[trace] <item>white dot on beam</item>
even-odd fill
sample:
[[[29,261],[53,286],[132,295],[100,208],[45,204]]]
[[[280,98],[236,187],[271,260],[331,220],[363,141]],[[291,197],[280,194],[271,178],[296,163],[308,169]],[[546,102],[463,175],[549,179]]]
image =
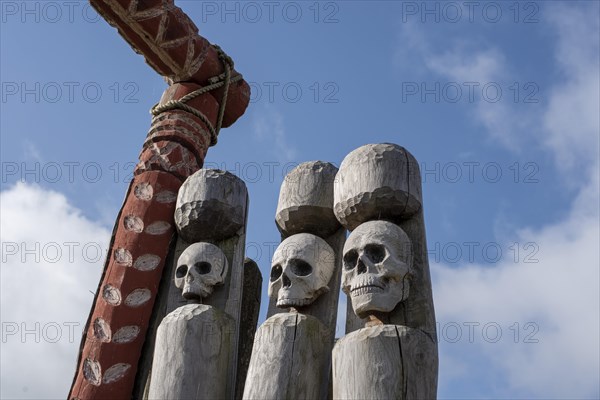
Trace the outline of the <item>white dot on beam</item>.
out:
[[[136,289],[129,294],[125,300],[125,304],[130,307],[139,307],[146,303],[151,297],[151,290],[144,288],[142,289]]]
[[[159,256],[151,254],[144,254],[136,259],[135,264],[134,262],[133,267],[141,271],[150,271],[155,269],[160,263],[161,259]]]
[[[133,258],[131,254],[127,249],[121,248],[117,248],[114,252],[114,259],[116,263],[121,264],[127,266],[131,266],[132,264],[132,260]]]
[[[129,343],[136,339],[140,331],[140,327],[133,325],[129,326],[125,326],[117,330],[113,337],[112,342],[118,344]]]
[[[151,185],[147,183],[144,182],[137,184],[134,190],[134,194],[137,198],[141,200],[148,201],[152,199],[153,195],[153,189]]]
[[[155,196],[155,200],[160,203],[171,203],[176,201],[177,197],[177,193],[170,191],[164,191],[159,193]]]
[[[94,386],[99,386],[101,383],[101,368],[100,363],[91,359],[85,358],[83,365],[83,372],[84,378]]]
[[[106,284],[103,288],[102,292],[102,296],[106,302],[114,306],[117,306],[121,304],[121,294],[119,290],[115,287],[109,284]]]
[[[127,372],[132,366],[129,364],[123,363],[119,363],[112,366],[106,370],[102,379],[102,384],[109,384],[119,380],[124,377]]]
[[[124,218],[124,223],[125,229],[136,233],[140,233],[142,232],[144,228],[144,224],[141,218],[138,217],[133,215],[129,215]]]
[[[161,235],[167,232],[171,228],[171,224],[165,221],[158,221],[153,223],[146,227],[145,232],[152,235]]]
[[[94,336],[95,337],[102,342],[110,342],[111,338],[111,330],[109,325],[104,319],[100,318],[96,318],[93,324],[93,328]]]

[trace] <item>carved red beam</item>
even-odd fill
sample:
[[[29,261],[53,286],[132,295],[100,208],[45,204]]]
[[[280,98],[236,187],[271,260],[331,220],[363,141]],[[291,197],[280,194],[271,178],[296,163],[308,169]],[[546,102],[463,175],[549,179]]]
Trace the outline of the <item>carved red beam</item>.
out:
[[[185,101],[187,110],[175,109],[167,110],[154,116],[123,206],[118,215],[103,273],[82,340],[76,373],[68,399],[131,399],[139,360],[149,324],[164,265],[175,229],[173,218],[177,193],[184,179],[202,167],[208,147],[215,143],[219,116],[222,111],[222,126],[229,126],[245,112],[249,99],[249,86],[242,80],[229,84],[227,102],[223,104],[225,86]],[[171,100],[177,100],[215,81],[212,77],[224,78],[228,59],[197,34],[197,29],[191,20],[169,0],[91,0],[92,4],[147,61],[155,70],[166,77],[171,85],[164,94],[160,104],[165,105]],[[235,78],[238,74],[232,70],[228,76]]]
[[[132,46],[135,51],[143,55],[150,66],[161,75],[167,78],[168,82],[192,82],[205,86],[210,78],[218,76],[224,72],[218,53],[207,40],[198,34],[198,29],[194,23],[181,9],[174,5],[174,0],[90,0],[91,5],[113,26],[117,28],[121,36]],[[249,101],[250,91],[248,84],[243,80],[231,85],[228,92],[227,106],[223,120],[223,127],[227,127],[234,123],[244,112]],[[215,97],[220,100],[223,94],[223,88],[214,92]],[[233,72],[233,77],[239,74]]]

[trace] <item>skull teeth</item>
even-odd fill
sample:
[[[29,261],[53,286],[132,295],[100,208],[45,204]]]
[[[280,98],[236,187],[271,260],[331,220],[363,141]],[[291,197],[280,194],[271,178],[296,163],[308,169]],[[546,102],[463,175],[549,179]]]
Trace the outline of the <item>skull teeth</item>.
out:
[[[279,307],[297,307],[307,305],[311,303],[312,299],[301,299],[283,298],[279,298],[276,305]]]
[[[367,286],[362,286],[351,290],[351,294],[354,298],[354,296],[359,296],[367,294],[377,293],[381,293],[385,290],[381,287],[376,285],[369,285]]]
[[[374,293],[380,293],[384,292],[386,285],[380,276],[372,274],[366,274],[362,275],[359,275],[352,283],[350,290],[352,297],[357,296]]]
[[[198,299],[204,298],[209,296],[212,292],[210,287],[201,284],[193,286],[186,285],[182,292],[183,297],[189,300]]]

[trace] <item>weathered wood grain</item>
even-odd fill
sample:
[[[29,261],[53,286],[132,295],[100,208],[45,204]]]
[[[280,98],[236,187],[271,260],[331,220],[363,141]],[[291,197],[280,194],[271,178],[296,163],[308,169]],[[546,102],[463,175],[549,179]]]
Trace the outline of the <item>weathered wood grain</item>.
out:
[[[357,220],[361,223],[371,220],[390,220],[400,226],[408,236],[412,244],[412,253],[413,263],[410,294],[406,300],[402,302],[387,316],[390,324],[402,325],[423,330],[433,338],[436,338],[435,316],[432,293],[424,218],[424,209],[421,198],[421,185],[419,165],[415,158],[405,149],[397,145],[387,144],[367,145],[353,151],[344,161],[339,171],[337,184],[342,181],[340,174],[344,171],[348,172],[350,176],[363,176],[362,180],[372,177],[394,176],[396,180],[395,186],[402,188],[407,188],[408,192],[414,194],[420,205],[417,211],[408,215],[404,214],[388,218],[392,204],[377,203],[378,210],[374,213],[358,214]],[[349,298],[346,325],[346,334],[363,327],[366,321],[359,319],[352,310]],[[364,153],[371,154],[372,162],[363,163],[353,162],[344,166],[344,162],[349,159],[353,160],[352,154],[359,155]],[[342,189],[347,190],[342,187],[335,186],[335,195],[342,199]],[[377,190],[376,181],[371,183],[371,190]],[[402,173],[394,172],[393,168],[402,169]],[[380,186],[385,182],[380,177]],[[392,161],[383,162],[386,158]],[[350,168],[354,168],[353,172],[349,172]]]
[[[229,364],[230,369],[227,374],[231,387],[235,386],[238,380],[237,371],[240,362],[238,358],[241,342],[248,333],[243,333],[240,326],[242,319],[242,305],[244,273],[244,256],[245,234],[241,230],[237,235],[225,240],[215,243],[226,254],[230,267],[230,271],[223,284],[215,287],[212,295],[202,300],[203,304],[211,306],[219,310],[224,310],[234,321],[231,331],[231,345],[233,350],[230,354],[231,360]],[[159,292],[159,297],[153,318],[154,331],[164,316],[178,308],[189,303],[182,295],[181,290],[176,287],[173,278],[178,259],[182,252],[190,245],[178,237],[170,256],[170,263],[165,266],[165,281]],[[136,389],[134,399],[148,398],[143,395],[143,389],[150,381],[150,374],[153,369],[153,362],[152,355],[155,350],[153,337],[149,336],[144,349],[145,356],[138,372]],[[233,393],[227,398],[233,398]],[[256,329],[256,322],[252,327]]]
[[[419,329],[428,334],[432,338],[436,338],[436,323],[428,258],[423,211],[421,209],[417,214],[408,219],[402,221],[399,225],[406,233],[412,241],[413,264],[410,288],[410,294],[407,299],[397,305],[387,316],[390,324],[402,325]],[[346,325],[346,334],[363,327],[368,319],[360,319],[352,309],[351,300],[348,298]]]
[[[305,232],[314,234],[323,238],[334,251],[334,270],[328,285],[329,291],[322,294],[309,305],[297,308],[298,312],[308,317],[315,317],[323,326],[323,351],[320,355],[322,368],[318,371],[322,384],[329,387],[331,364],[331,351],[334,342],[336,329],[337,308],[339,296],[342,262],[342,251],[346,237],[346,230],[330,218],[333,216],[333,185],[335,169],[331,164],[319,160],[302,164],[286,177],[281,188],[276,221],[282,234],[282,242],[293,233],[300,233]],[[267,318],[273,318],[283,310],[276,307],[277,297],[270,297],[267,314]],[[309,224],[302,222],[303,219],[314,221]],[[326,210],[327,217],[323,217],[325,208]],[[320,223],[324,223],[322,227],[316,226]],[[283,309],[284,313],[291,309]],[[325,398],[326,394],[319,397]]]
[[[359,317],[367,317],[375,312],[388,313],[410,295],[412,272],[412,245],[406,233],[397,225],[388,221],[377,220],[365,222],[357,227],[349,236],[344,247],[344,266],[342,274],[342,290],[350,297],[354,311]]]
[[[303,210],[301,214],[293,214],[297,219],[301,217],[313,220],[318,219],[321,214],[320,207],[329,207],[332,216],[334,174],[336,169],[332,164],[321,161],[313,161],[302,164],[288,174],[281,185],[278,207],[278,216],[282,210],[291,207],[296,207]],[[297,233],[305,232],[315,234],[325,240],[335,253],[335,268],[328,286],[330,291],[321,295],[307,307],[302,307],[298,310],[304,314],[313,316],[320,320],[330,331],[330,336],[328,340],[332,348],[335,334],[335,327],[341,275],[342,261],[342,251],[346,237],[346,230],[337,223],[336,230],[326,234],[323,230],[310,232],[302,231]],[[277,299],[270,297],[267,314],[267,318],[283,311],[276,307]],[[282,230],[282,241],[293,234]],[[296,227],[301,226],[301,222],[294,222]],[[294,195],[294,193],[301,193],[304,195]]]
[[[241,333],[240,329],[244,280],[244,260],[246,219],[240,228],[234,235],[222,240],[209,240],[222,250],[228,260],[229,271],[222,285],[215,286],[213,293],[203,300],[203,304],[209,305],[228,314],[234,321],[232,332],[229,368],[227,375],[229,382],[228,387],[235,388],[237,379],[239,343]],[[158,327],[165,315],[188,303],[174,283],[174,276],[178,258],[185,249],[191,244],[178,237],[173,246],[169,255],[169,261],[166,265],[153,314],[148,337],[144,345],[144,355],[141,360],[136,380],[136,384],[133,398],[138,399],[143,398],[152,367],[152,355],[154,351],[154,338]],[[247,218],[248,195],[239,203],[243,210],[242,214]],[[221,178],[209,179],[210,183]],[[233,398],[234,392],[228,397]]]
[[[296,307],[294,308],[308,307],[322,294],[330,290],[328,286],[335,268],[335,254],[331,246],[321,238],[309,233],[298,233],[287,238],[278,246],[273,256],[268,290],[269,298],[277,298],[277,306],[281,308]]]
[[[367,221],[384,220],[397,224],[409,237],[412,249],[412,267],[410,273],[409,290],[405,299],[398,303],[394,309],[388,312],[375,312],[361,320],[353,309],[351,299],[347,301],[346,336],[339,340],[334,352],[335,364],[346,363],[343,369],[347,371],[350,365],[387,365],[386,373],[396,376],[392,378],[385,374],[384,378],[393,381],[401,374],[406,377],[407,365],[420,361],[421,353],[404,352],[403,338],[399,342],[403,351],[402,364],[389,358],[389,350],[383,351],[384,347],[392,344],[395,339],[371,339],[373,330],[382,329],[382,337],[391,337],[394,332],[389,327],[395,326],[402,338],[401,328],[406,330],[407,338],[418,334],[420,346],[426,349],[426,362],[419,373],[421,377],[399,392],[400,388],[390,383],[382,383],[372,378],[372,382],[365,387],[354,386],[351,390],[339,385],[336,393],[336,379],[334,370],[334,398],[435,398],[437,390],[438,359],[436,329],[421,192],[420,170],[416,159],[405,149],[397,145],[382,144],[364,146],[347,155],[340,169],[334,190],[336,215],[347,228],[354,229]],[[362,351],[354,342],[351,346],[348,341],[374,342],[378,350],[361,356]],[[356,354],[342,355],[354,345]],[[382,328],[372,327],[374,323],[383,323]],[[354,360],[363,357],[360,362]]]
[[[232,334],[235,323],[233,319],[225,313],[213,307],[200,304],[189,304],[176,309],[164,318],[158,329],[155,347],[152,376],[147,397],[152,400],[207,399],[220,399],[231,398],[234,389],[227,378],[230,367],[232,347]]]
[[[328,331],[316,318],[298,313],[280,313],[270,318],[257,330],[243,397],[248,400],[287,399],[326,399],[328,391],[328,379],[324,379],[323,371],[329,372],[328,362],[328,357],[323,357],[323,352],[331,352],[328,343]]]
[[[321,381],[325,388],[325,394],[318,397],[303,397],[307,399],[312,398],[328,398],[326,394],[330,385],[331,357],[331,352],[335,339],[338,302],[341,277],[342,259],[342,251],[346,237],[346,232],[344,228],[340,228],[336,233],[325,238],[325,241],[331,246],[334,251],[335,257],[335,268],[331,279],[329,283],[329,291],[320,295],[312,304],[304,307],[298,307],[299,315],[309,318],[316,318],[320,323],[320,332],[319,336],[322,343],[322,350],[318,356],[320,359],[320,366],[318,372]],[[267,313],[267,317],[275,323],[278,321],[277,317],[285,314],[280,314],[291,310],[276,307],[277,297],[270,297]],[[261,351],[256,345],[257,341],[255,339],[255,345],[253,349],[253,358],[255,353]],[[298,399],[302,397],[290,395],[289,399]],[[250,380],[250,371],[246,383]],[[296,346],[303,346],[302,342]],[[297,351],[303,351],[301,347]]]
[[[355,331],[338,340],[333,351],[333,399],[400,399],[404,400],[423,399],[435,399],[437,384],[437,347],[428,335],[417,329],[394,325],[376,325]]]

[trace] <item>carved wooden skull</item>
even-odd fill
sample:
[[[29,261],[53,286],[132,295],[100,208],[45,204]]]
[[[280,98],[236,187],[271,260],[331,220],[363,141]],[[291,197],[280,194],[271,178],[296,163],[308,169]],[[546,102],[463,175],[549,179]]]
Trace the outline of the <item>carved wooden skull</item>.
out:
[[[389,312],[409,296],[409,279],[412,266],[412,247],[410,239],[402,229],[393,223],[385,221],[369,221],[358,226],[349,236],[343,250],[342,290],[350,297],[354,311],[359,317],[364,318],[372,312]]]
[[[213,291],[215,285],[222,284],[228,271],[228,262],[226,257],[219,247],[209,243],[199,242],[191,245],[185,249],[179,258],[175,272],[175,283],[176,287],[183,290],[183,296],[187,299],[197,299],[208,297]]]
[[[301,233],[289,237],[282,242],[276,250],[273,257],[268,294],[272,297],[277,297],[277,307],[283,308],[304,306],[311,303],[322,294],[330,290],[327,286],[335,268],[335,257],[333,249],[320,237],[306,233]]]

